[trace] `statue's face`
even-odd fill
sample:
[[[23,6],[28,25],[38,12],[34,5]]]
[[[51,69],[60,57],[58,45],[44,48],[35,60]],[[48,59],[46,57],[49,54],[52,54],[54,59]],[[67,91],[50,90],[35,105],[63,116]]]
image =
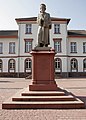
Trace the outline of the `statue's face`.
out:
[[[46,9],[44,5],[42,5],[40,6],[40,10],[43,14],[44,13]]]

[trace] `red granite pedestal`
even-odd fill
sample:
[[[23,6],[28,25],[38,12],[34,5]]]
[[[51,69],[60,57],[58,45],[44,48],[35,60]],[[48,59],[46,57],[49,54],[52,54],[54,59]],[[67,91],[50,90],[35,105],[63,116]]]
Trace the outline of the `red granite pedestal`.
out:
[[[57,90],[57,86],[55,81],[54,78],[54,61],[55,51],[53,50],[39,50],[41,51],[37,50],[33,50],[31,53],[32,57],[32,83],[33,84],[29,85],[29,90],[32,91],[42,91],[51,90],[49,91]]]

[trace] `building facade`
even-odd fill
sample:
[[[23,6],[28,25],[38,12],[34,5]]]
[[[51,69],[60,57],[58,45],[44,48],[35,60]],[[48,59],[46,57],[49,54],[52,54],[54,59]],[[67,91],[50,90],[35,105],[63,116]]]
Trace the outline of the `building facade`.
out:
[[[31,76],[32,66],[32,58],[30,53],[33,48],[37,45],[37,34],[38,26],[36,22],[37,17],[32,17],[34,18],[20,18],[16,19],[17,24],[19,29],[18,30],[14,30],[8,31],[10,30],[4,31],[0,31],[0,76],[16,77],[24,77]],[[67,26],[70,21],[70,19],[60,18],[51,18],[52,24],[52,28],[50,31],[50,46],[54,49],[55,49],[56,54],[55,55],[55,77],[86,77],[86,31],[84,30],[67,30]]]

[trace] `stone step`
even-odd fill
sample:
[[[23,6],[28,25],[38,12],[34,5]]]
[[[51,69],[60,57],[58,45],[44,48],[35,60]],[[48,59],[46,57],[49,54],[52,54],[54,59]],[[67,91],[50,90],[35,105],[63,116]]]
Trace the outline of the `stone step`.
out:
[[[20,94],[23,96],[61,96],[65,95],[65,93],[60,91],[55,92],[51,91],[47,92],[48,91],[42,92],[37,92],[39,91],[35,92],[29,92],[31,91],[27,92],[27,91],[23,93]]]
[[[43,102],[16,102],[12,101],[4,102],[2,105],[2,109],[46,109],[44,108],[50,109],[54,109],[52,108],[59,109],[73,109],[84,108],[84,105],[82,101],[78,100],[76,101],[57,101]]]
[[[83,108],[85,107],[84,102],[83,102],[79,99],[78,98],[73,96],[71,93],[66,91],[67,90],[63,91],[64,90],[57,91],[37,92],[39,91],[32,92],[34,91],[28,91],[28,88],[27,88],[20,90],[20,91],[4,102],[2,104],[2,109],[35,109],[40,108],[40,109],[44,108],[53,109],[51,108],[64,109],[62,108],[66,109],[69,108],[67,109]],[[61,95],[56,96],[56,94],[60,94],[59,93],[65,94],[63,95],[59,96]],[[29,96],[29,95],[33,95],[34,96]],[[21,96],[24,95],[26,96]]]
[[[12,101],[23,101],[21,102],[28,101],[37,101],[35,102],[40,101],[75,101],[76,100],[73,96],[69,95],[67,96],[19,96],[12,98]]]

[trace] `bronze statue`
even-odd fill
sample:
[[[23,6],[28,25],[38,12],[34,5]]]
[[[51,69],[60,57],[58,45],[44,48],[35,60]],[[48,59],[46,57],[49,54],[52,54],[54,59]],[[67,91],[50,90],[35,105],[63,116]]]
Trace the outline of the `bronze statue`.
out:
[[[46,8],[46,5],[45,4],[41,4],[40,7],[40,13],[38,15],[37,20],[38,26],[39,24],[37,37],[38,41],[38,45],[36,46],[40,47],[44,47],[42,46],[48,47],[49,43],[50,45],[49,34],[49,29],[51,29],[51,21],[50,14],[45,12]]]

